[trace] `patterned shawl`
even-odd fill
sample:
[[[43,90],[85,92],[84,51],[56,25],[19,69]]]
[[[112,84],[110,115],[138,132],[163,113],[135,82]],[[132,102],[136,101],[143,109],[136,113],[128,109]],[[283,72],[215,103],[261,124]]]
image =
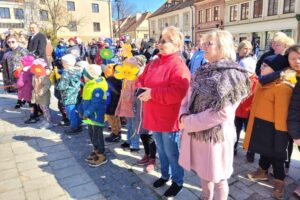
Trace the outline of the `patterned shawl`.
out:
[[[251,93],[251,83],[249,79],[246,71],[240,67],[237,63],[230,61],[225,60],[221,60],[214,63],[208,63],[204,65],[196,71],[191,83],[192,90],[191,99],[189,107],[189,112],[193,114],[199,113],[211,108],[213,111],[217,112],[229,105],[232,105],[246,97]],[[212,141],[212,142],[216,143],[224,141],[223,129],[221,123],[209,129],[197,132],[188,133],[197,140],[208,142]]]

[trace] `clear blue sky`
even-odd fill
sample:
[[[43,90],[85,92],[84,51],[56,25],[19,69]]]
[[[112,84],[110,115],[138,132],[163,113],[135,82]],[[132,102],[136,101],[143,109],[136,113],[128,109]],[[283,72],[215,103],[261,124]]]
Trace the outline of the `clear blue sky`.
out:
[[[139,11],[143,11],[147,10],[148,11],[153,12],[159,8],[165,1],[166,3],[166,0],[127,0],[129,1],[136,5],[137,6],[137,10]]]

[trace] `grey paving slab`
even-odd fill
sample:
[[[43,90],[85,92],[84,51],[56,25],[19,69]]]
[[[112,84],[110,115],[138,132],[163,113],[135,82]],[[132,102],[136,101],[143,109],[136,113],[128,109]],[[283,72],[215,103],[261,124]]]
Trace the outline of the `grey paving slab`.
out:
[[[5,192],[0,192],[0,200],[24,200],[26,199],[25,196],[23,189],[20,188],[16,190],[12,190]]]

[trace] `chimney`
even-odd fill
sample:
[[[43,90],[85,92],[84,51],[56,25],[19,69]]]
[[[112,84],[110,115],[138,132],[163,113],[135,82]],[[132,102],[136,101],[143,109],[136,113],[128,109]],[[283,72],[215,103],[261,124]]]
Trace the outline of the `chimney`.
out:
[[[137,21],[141,18],[142,14],[143,13],[138,13],[140,12],[136,13],[136,21]]]

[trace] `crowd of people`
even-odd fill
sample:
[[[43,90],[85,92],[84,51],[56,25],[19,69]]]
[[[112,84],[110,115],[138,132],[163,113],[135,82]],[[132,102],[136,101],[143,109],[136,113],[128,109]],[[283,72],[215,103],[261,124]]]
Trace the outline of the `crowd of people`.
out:
[[[230,32],[220,30],[208,33],[200,37],[195,48],[187,48],[183,35],[176,27],[167,27],[162,31],[159,41],[152,39],[143,42],[139,45],[128,43],[124,37],[114,43],[112,39],[103,37],[92,40],[86,47],[79,37],[59,40],[58,45],[53,49],[50,39],[40,32],[36,23],[31,23],[29,29],[31,34],[28,40],[23,31],[19,34],[10,33],[1,39],[1,69],[3,74],[4,88],[7,92],[17,92],[18,98],[15,110],[28,103],[30,107],[30,115],[25,124],[38,123],[40,129],[50,129],[56,125],[53,121],[50,110],[51,85],[54,85],[54,92],[62,118],[59,124],[66,127],[65,134],[73,135],[81,132],[83,124],[87,124],[89,135],[93,148],[85,160],[92,168],[106,164],[105,143],[120,142],[122,122],[126,121],[127,129],[127,140],[120,145],[134,153],[140,150],[139,140],[141,139],[145,154],[137,164],[145,167],[146,172],[154,171],[156,162],[156,152],[160,161],[161,177],[153,183],[153,188],[163,187],[171,178],[172,184],[164,193],[165,198],[175,196],[182,190],[184,179],[184,169],[195,171],[201,181],[202,199],[209,200],[213,199],[222,200],[227,199],[229,193],[228,180],[233,172],[233,159],[238,152],[240,133],[244,129],[246,134],[243,145],[248,163],[254,162],[256,153],[260,155],[259,164],[256,171],[246,174],[251,181],[264,181],[269,179],[270,172],[274,178],[272,196],[277,199],[284,199],[284,180],[289,171],[294,142],[300,146],[300,45],[294,44],[293,39],[279,31],[272,40],[271,49],[257,60],[257,47],[253,47],[250,41],[245,40],[236,45]],[[105,126],[112,133],[104,139],[103,130]],[[300,197],[300,186],[294,192]]]

